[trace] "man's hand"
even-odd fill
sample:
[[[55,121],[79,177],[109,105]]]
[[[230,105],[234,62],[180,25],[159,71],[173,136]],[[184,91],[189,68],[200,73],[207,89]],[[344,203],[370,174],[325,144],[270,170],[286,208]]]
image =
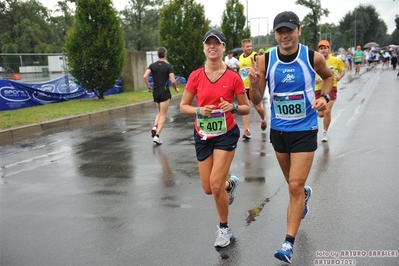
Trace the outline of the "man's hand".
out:
[[[257,87],[260,80],[260,75],[258,65],[258,63],[254,61],[253,57],[249,58],[251,59],[252,68],[249,69],[248,73],[249,79],[251,86],[256,85]]]
[[[322,111],[326,110],[327,101],[326,100],[324,97],[320,97],[320,98],[315,100],[312,105],[312,108],[317,110],[318,111]]]

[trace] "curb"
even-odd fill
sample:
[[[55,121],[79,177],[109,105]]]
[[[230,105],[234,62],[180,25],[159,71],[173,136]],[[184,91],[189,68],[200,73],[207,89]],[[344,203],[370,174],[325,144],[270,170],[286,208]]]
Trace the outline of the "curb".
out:
[[[67,117],[49,121],[8,129],[0,131],[0,146],[11,145],[22,141],[70,130],[93,126],[112,121],[113,119],[125,117],[136,114],[143,111],[146,109],[154,106],[154,102],[151,100],[148,101],[119,107],[75,116]],[[182,94],[178,95],[174,95],[171,100],[171,104],[179,102],[181,100]]]

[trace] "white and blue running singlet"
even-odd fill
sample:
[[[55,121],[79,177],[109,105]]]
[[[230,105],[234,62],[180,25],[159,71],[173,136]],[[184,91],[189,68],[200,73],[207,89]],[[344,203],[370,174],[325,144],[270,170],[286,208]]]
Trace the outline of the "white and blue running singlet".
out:
[[[299,49],[297,57],[291,62],[287,63],[279,60],[278,55],[278,48],[270,52],[266,79],[267,79],[271,101],[271,128],[275,130],[286,132],[290,132],[314,130],[318,129],[318,123],[317,119],[318,115],[316,110],[310,107],[315,100],[314,83],[315,85],[315,72],[310,63],[308,50],[307,46],[299,44]]]

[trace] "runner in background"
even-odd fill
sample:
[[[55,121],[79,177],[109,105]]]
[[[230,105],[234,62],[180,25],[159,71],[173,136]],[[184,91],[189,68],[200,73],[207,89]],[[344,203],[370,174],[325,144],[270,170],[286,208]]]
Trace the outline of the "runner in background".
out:
[[[177,94],[179,92],[179,88],[177,87],[177,83],[173,71],[173,67],[166,61],[167,53],[167,49],[164,47],[159,47],[157,51],[158,57],[158,61],[151,64],[145,72],[143,77],[149,92],[153,92],[153,99],[157,107],[158,111],[155,119],[153,128],[151,130],[151,137],[153,138],[153,142],[159,145],[163,143],[160,137],[161,132],[165,124],[166,119],[166,115],[168,110],[171,98],[171,94],[169,86],[169,78]],[[153,80],[153,87],[151,87],[149,83],[148,78],[150,74],[152,74]]]
[[[241,43],[242,43],[242,47],[243,51],[239,58],[240,70],[239,72],[244,83],[246,90],[248,99],[250,99],[250,95],[249,93],[250,87],[248,75],[248,71],[251,66],[251,58],[253,59],[257,54],[254,50],[253,52],[252,41],[249,39],[243,39]],[[250,114],[242,116],[244,128],[244,133],[242,137],[243,140],[247,140],[251,139],[251,134],[249,129],[250,121]],[[254,106],[259,115],[261,119],[261,128],[263,132],[267,126],[265,109],[263,108],[262,103],[258,104]]]
[[[360,75],[360,68],[363,61],[363,58],[364,54],[362,50],[361,51],[361,46],[357,46],[354,54],[355,70],[355,75]]]
[[[338,58],[334,56],[331,56],[330,43],[326,40],[321,40],[318,45],[318,52],[322,54],[326,60],[326,64],[331,71],[334,79],[332,89],[329,95],[330,99],[326,106],[326,110],[318,112],[318,116],[323,119],[323,134],[321,140],[323,142],[327,142],[328,140],[327,132],[329,128],[331,121],[331,114],[332,108],[334,103],[337,98],[338,90],[338,82],[344,77],[345,73],[345,66],[343,62]],[[316,75],[316,84],[315,91],[316,99],[320,99],[322,85],[322,81],[319,75]]]

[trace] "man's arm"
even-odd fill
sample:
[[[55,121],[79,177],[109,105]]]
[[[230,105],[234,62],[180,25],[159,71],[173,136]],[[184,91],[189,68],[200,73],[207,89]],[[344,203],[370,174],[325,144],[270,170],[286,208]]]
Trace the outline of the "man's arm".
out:
[[[319,76],[321,77],[322,81],[321,94],[325,94],[329,95],[331,91],[333,84],[333,80],[334,82],[333,76],[329,68],[327,67],[326,62],[324,56],[320,53],[315,51],[314,56],[314,69]],[[326,108],[327,101],[328,100],[323,97],[319,97],[321,98],[315,100],[312,104],[312,108],[313,108],[319,111],[324,111]]]
[[[148,92],[152,92],[153,88],[150,85],[148,79],[149,74],[150,76],[151,70],[149,69],[147,69],[144,74],[143,77],[144,80],[148,90]]]
[[[324,56],[320,53],[315,51],[314,54],[314,69],[319,76],[321,77],[322,81],[322,86],[321,91],[322,95],[324,93],[329,94],[331,91],[333,84],[333,77],[330,69],[327,67],[326,62]]]
[[[339,74],[336,78],[338,82],[339,81],[345,76],[345,66],[343,62],[341,61],[339,61],[339,66],[338,71],[339,69]]]
[[[179,93],[179,88],[177,87],[177,83],[175,78],[174,73],[170,73],[169,76],[169,77],[174,88],[177,93]]]

